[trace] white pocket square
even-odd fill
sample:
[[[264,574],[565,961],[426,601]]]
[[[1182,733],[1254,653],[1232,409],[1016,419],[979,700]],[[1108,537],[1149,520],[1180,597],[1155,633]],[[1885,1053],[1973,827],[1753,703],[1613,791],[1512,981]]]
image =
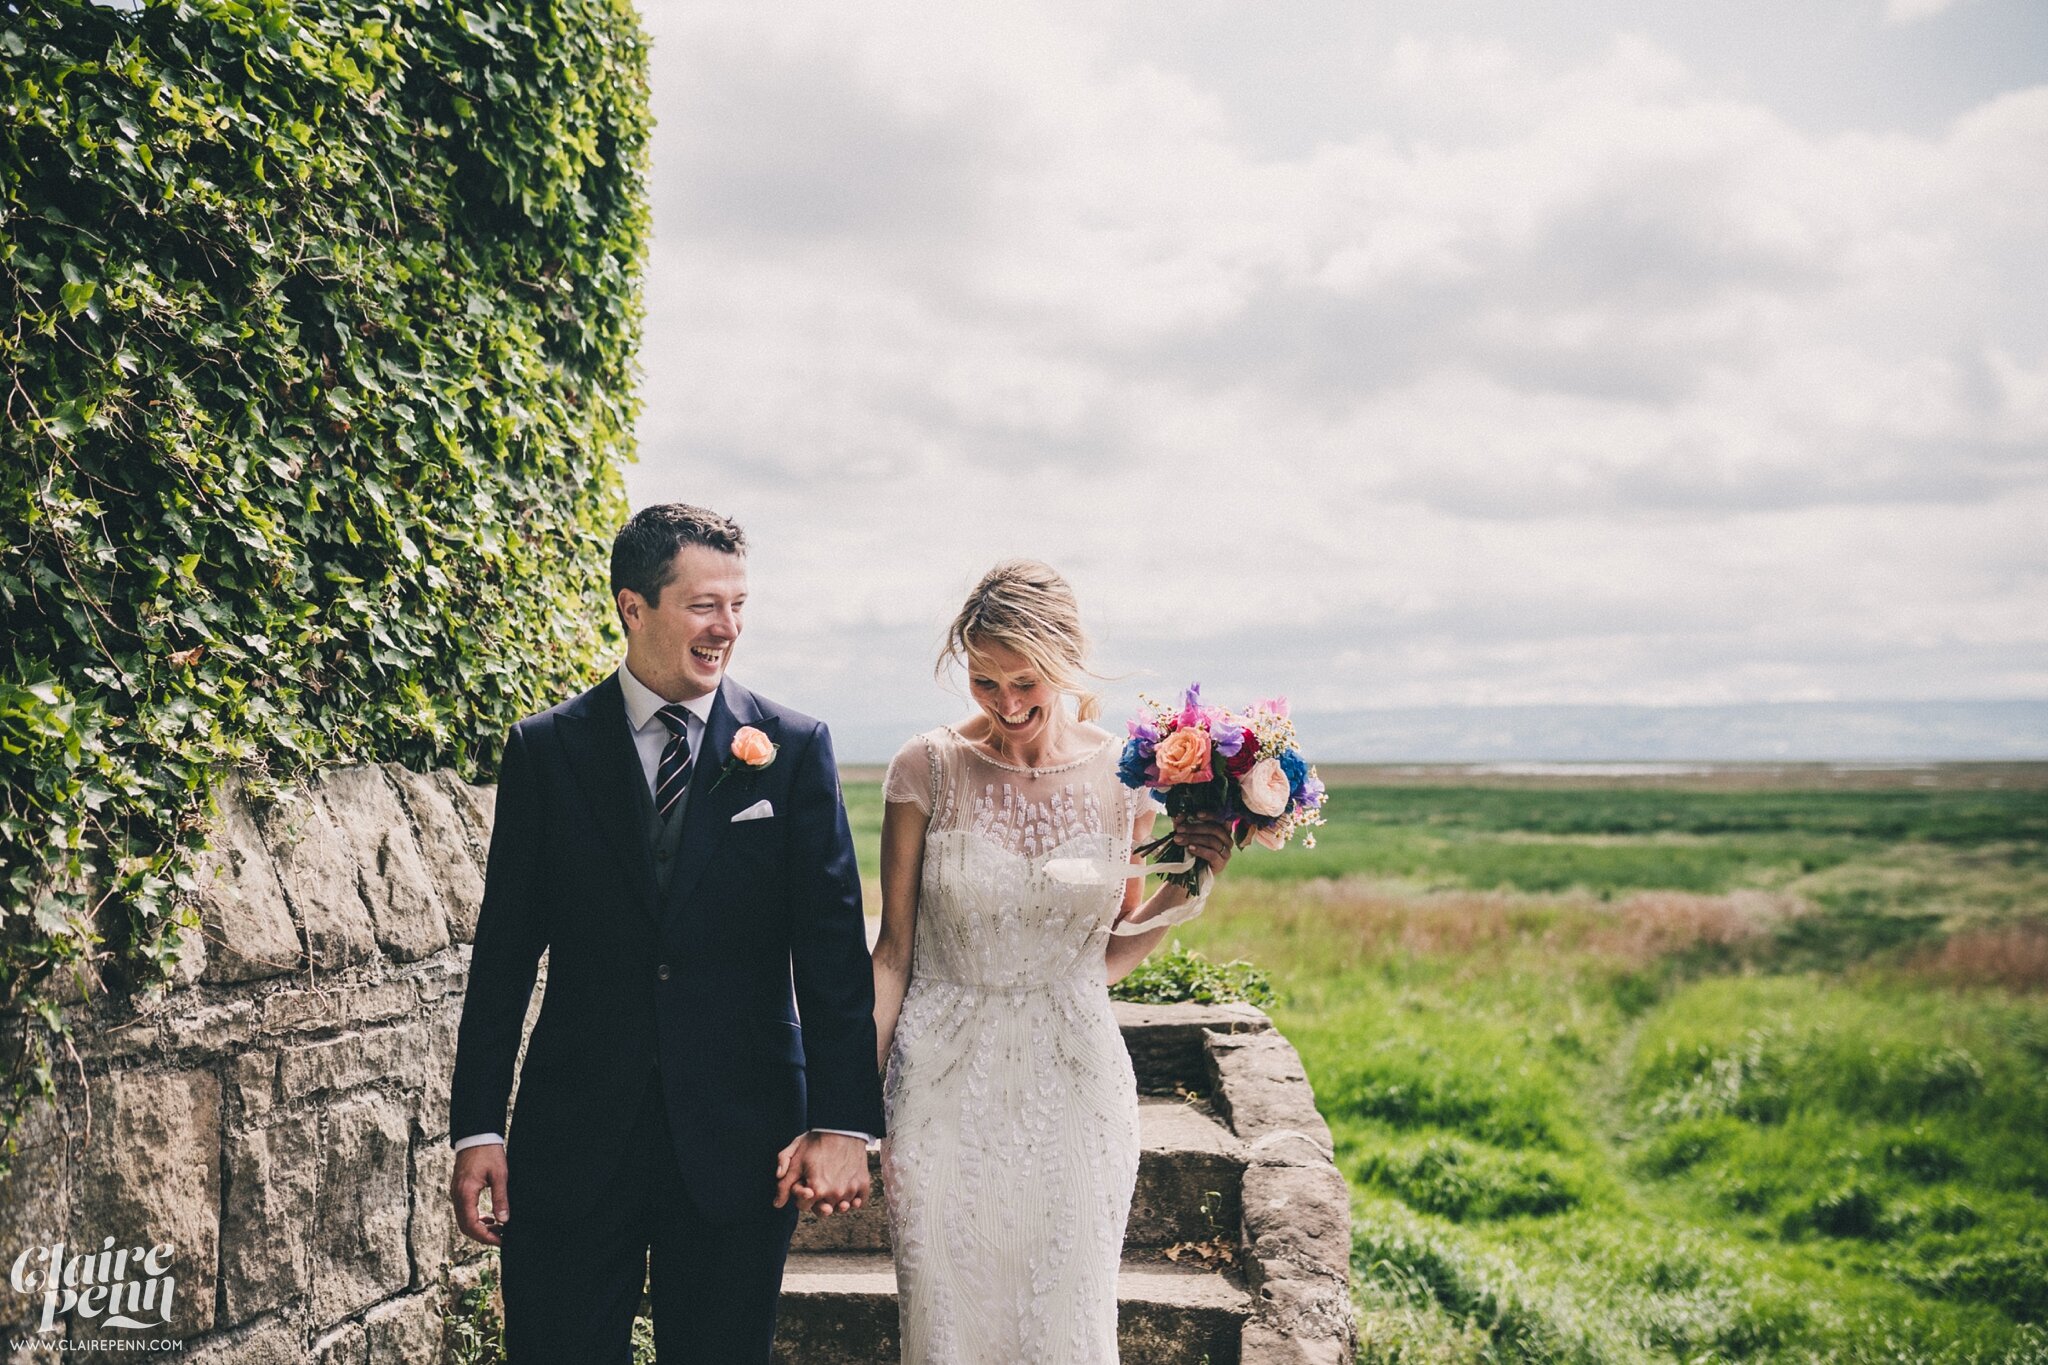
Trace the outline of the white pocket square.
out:
[[[731,823],[769,818],[776,814],[770,800],[762,799],[731,817]]]

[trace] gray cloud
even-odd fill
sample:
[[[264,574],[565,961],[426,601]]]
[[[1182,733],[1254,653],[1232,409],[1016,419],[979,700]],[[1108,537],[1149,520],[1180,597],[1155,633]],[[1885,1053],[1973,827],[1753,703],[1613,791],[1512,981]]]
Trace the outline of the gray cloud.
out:
[[[2039,26],[2016,0],[1979,0],[1899,29],[1874,0],[1839,0],[1837,62],[1791,78],[1764,33],[1813,36],[1814,17],[1655,4],[1448,13],[1431,5],[1190,8],[1168,25],[1138,7],[724,5],[661,2],[646,9],[656,36],[656,225],[637,501],[683,496],[734,510],[754,531],[757,613],[741,668],[760,685],[879,733],[959,706],[930,682],[928,653],[963,589],[997,556],[1033,553],[1073,576],[1122,695],[1195,677],[1342,706],[2048,695],[2048,286],[2033,265],[2048,235],[2048,78],[2003,51]],[[1868,95],[1912,60],[1905,31],[1937,55],[1908,111]]]

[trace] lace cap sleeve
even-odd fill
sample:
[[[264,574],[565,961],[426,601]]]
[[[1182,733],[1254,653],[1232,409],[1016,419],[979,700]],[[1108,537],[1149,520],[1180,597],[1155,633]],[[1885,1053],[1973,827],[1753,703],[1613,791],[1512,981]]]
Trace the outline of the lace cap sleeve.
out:
[[[936,783],[936,758],[930,740],[925,735],[916,735],[906,742],[892,759],[885,774],[884,789],[885,802],[911,803],[929,818],[933,807],[933,795]]]

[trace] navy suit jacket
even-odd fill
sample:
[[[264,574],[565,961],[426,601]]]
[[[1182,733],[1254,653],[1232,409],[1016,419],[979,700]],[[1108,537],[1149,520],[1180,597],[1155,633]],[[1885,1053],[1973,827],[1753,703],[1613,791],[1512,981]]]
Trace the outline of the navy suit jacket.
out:
[[[856,863],[828,732],[821,722],[764,700],[726,678],[715,697],[693,773],[682,840],[668,894],[660,897],[635,784],[646,784],[615,673],[590,691],[513,726],[505,743],[485,885],[460,1023],[451,1097],[451,1140],[480,1132],[505,1132],[513,1208],[571,1217],[587,1208],[617,1164],[650,1070],[659,1068],[677,1160],[689,1194],[714,1221],[768,1208],[777,1151],[812,1126],[883,1133],[871,976]],[[751,724],[781,747],[766,769],[737,769],[720,782],[736,730]],[[543,949],[549,963],[543,1002],[519,1073],[516,1114],[506,1123],[521,1032]],[[765,798],[774,816],[732,824],[732,815]]]

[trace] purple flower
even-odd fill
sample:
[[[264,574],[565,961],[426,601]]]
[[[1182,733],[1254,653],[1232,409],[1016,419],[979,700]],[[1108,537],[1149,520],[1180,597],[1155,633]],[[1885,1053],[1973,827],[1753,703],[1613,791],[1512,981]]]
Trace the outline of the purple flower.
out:
[[[1227,758],[1236,756],[1250,735],[1250,729],[1226,713],[1219,716],[1210,727],[1212,739],[1217,752]]]

